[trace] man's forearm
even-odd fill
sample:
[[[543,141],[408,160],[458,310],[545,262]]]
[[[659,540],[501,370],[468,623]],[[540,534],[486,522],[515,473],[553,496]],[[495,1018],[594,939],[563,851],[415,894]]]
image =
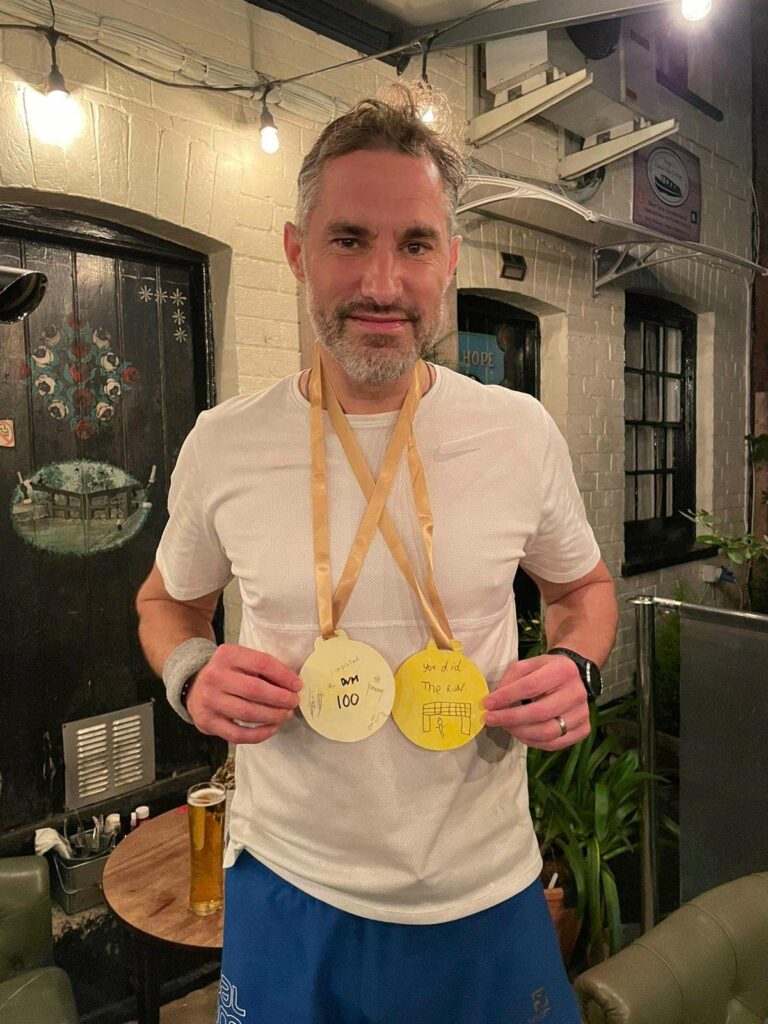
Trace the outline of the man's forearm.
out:
[[[152,599],[139,602],[139,639],[146,658],[153,670],[160,676],[166,660],[180,644],[194,637],[202,637],[213,640],[214,634],[209,617],[205,612],[172,600]]]
[[[613,581],[594,581],[548,605],[545,620],[547,647],[566,647],[601,665],[606,661],[614,642],[618,619],[618,614]]]

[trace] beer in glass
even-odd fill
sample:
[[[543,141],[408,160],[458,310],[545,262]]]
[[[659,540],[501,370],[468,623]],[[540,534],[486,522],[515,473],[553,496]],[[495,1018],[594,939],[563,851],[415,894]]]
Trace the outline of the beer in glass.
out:
[[[191,787],[187,794],[190,841],[191,875],[189,903],[189,910],[200,916],[208,916],[223,907],[223,849],[226,790],[216,783],[200,783]]]

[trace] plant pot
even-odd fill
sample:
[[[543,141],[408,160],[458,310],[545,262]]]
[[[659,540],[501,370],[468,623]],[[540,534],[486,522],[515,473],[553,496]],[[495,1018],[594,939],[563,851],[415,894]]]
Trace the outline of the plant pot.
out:
[[[544,888],[548,909],[557,934],[562,957],[566,968],[570,966],[573,950],[581,928],[582,918],[577,918],[575,907],[565,907],[564,891],[562,887]]]

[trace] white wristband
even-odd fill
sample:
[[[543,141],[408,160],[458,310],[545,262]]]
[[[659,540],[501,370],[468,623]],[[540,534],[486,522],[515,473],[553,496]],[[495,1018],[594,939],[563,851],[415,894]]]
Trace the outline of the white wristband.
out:
[[[194,637],[180,644],[167,659],[163,666],[162,676],[166,689],[167,698],[170,705],[182,719],[190,724],[195,724],[180,699],[185,682],[208,663],[217,649],[217,644],[212,640],[201,637]]]

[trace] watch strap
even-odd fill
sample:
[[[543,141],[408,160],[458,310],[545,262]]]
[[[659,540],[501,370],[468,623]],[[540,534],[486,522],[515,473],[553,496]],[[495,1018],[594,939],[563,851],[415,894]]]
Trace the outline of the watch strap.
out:
[[[602,692],[602,682],[598,667],[593,662],[577,652],[565,647],[555,647],[550,649],[545,653],[549,654],[565,656],[575,663],[578,669],[580,677],[587,692],[589,701],[594,701]],[[597,670],[598,689],[596,693],[592,685],[592,674],[591,665]]]
[[[194,724],[186,708],[186,700],[194,677],[211,659],[217,648],[217,644],[211,639],[200,637],[193,637],[180,644],[171,654],[163,665],[162,675],[168,701],[171,706],[182,719],[190,724]]]

